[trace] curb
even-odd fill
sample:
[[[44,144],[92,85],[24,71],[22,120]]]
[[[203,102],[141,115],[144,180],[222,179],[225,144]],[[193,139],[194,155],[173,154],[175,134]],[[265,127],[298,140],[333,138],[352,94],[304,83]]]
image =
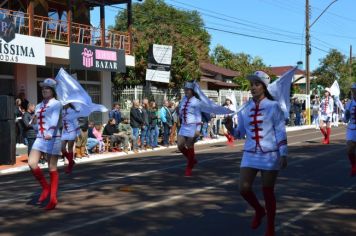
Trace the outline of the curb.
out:
[[[116,158],[128,159],[132,159],[137,158],[136,154],[131,150],[127,155],[123,152],[117,152],[101,154],[94,154],[75,160],[76,164],[89,163],[101,160],[108,160]],[[28,165],[16,167],[0,170],[0,175],[4,175],[16,173],[29,171],[30,169]],[[219,137],[218,139],[214,139],[205,141],[200,141],[195,144],[199,146],[201,145],[219,143],[226,142],[226,137]],[[308,126],[287,127],[286,130],[287,132],[302,131],[300,130],[314,129],[315,127],[313,124]],[[145,153],[156,152],[164,150],[177,149],[176,145],[167,147],[160,147],[153,150],[140,151],[139,153]],[[58,161],[58,167],[62,167],[66,165],[62,159]],[[44,169],[48,167],[47,164],[39,164],[40,169]]]

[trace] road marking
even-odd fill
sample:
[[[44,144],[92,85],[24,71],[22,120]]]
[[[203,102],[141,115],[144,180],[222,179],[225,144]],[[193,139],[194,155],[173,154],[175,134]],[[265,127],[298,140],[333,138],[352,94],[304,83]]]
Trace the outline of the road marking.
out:
[[[83,222],[67,228],[62,230],[55,231],[44,235],[45,236],[50,236],[61,235],[66,232],[72,231],[78,229],[110,220],[114,218],[129,214],[137,211],[154,208],[158,207],[165,204],[173,203],[176,201],[183,199],[188,196],[198,194],[215,189],[220,186],[228,185],[237,182],[234,180],[228,180],[218,183],[217,185],[194,189],[182,194],[172,196],[159,201],[153,202],[140,203],[135,207],[130,208],[129,210],[123,211],[119,213],[108,215],[104,217],[95,220]]]
[[[307,209],[300,214],[294,217],[287,221],[276,227],[276,231],[279,231],[284,228],[290,226],[294,223],[300,220],[306,216],[319,209],[328,203],[336,199],[349,192],[354,188],[356,187],[356,183],[354,183],[347,188],[333,195],[326,199],[322,202],[315,204],[311,207]]]

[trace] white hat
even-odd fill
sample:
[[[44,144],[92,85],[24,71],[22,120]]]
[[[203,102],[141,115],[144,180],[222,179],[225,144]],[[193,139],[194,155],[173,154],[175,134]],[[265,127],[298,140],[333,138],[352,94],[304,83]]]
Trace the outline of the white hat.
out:
[[[267,87],[269,84],[271,80],[268,74],[263,71],[257,71],[255,72],[251,75],[247,76],[247,80],[253,81],[251,80],[256,80],[263,83]]]
[[[55,88],[57,84],[57,83],[54,79],[50,78],[45,79],[43,82],[40,83],[40,87],[48,87]]]
[[[233,97],[232,99],[233,94],[230,94],[226,96],[226,100],[230,100],[232,104],[233,102]]]
[[[351,87],[351,89],[356,89],[356,83],[353,83]]]
[[[330,88],[326,87],[325,90],[326,91],[330,93],[331,95],[331,91]]]
[[[190,89],[194,90],[194,83],[192,82],[186,82],[184,88],[186,89]]]

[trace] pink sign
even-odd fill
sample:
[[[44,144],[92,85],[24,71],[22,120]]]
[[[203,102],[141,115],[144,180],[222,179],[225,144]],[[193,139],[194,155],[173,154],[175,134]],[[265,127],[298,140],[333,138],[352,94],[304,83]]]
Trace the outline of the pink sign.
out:
[[[113,61],[117,61],[117,53],[114,51],[98,50],[96,48],[95,53],[96,60],[102,60]]]
[[[88,48],[84,48],[84,51],[82,52],[83,60],[83,66],[89,68],[93,66],[93,53],[92,51],[87,49]]]

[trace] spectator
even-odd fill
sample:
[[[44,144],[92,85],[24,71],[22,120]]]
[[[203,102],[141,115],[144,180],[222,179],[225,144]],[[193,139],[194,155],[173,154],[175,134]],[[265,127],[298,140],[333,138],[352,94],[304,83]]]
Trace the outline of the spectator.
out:
[[[142,112],[144,124],[142,128],[141,129],[141,148],[143,148],[145,150],[150,147],[149,139],[150,135],[149,130],[149,121],[148,114],[149,102],[147,98],[144,98],[142,104]]]
[[[23,111],[26,111],[28,107],[29,103],[29,101],[27,100],[24,92],[20,92],[18,95],[18,97],[21,101],[21,107]]]
[[[114,102],[113,107],[113,108],[109,113],[109,119],[113,118],[114,119],[115,119],[117,127],[121,121],[121,115],[120,106],[118,102]]]
[[[170,102],[169,110],[172,115],[172,122],[173,124],[170,133],[169,143],[170,145],[174,145],[176,144],[177,132],[178,116],[178,111],[175,102],[171,101],[173,102]]]
[[[79,117],[78,119],[78,123],[80,127],[80,134],[76,137],[75,144],[75,151],[76,157],[80,158],[87,155],[86,151],[86,147],[88,140],[88,117]]]
[[[123,149],[126,154],[128,153],[129,141],[132,140],[133,140],[133,131],[131,126],[130,125],[129,120],[127,117],[123,117],[123,123],[122,121],[119,125],[119,136],[123,141]]]
[[[160,116],[163,126],[163,145],[166,147],[170,146],[169,145],[169,137],[171,128],[173,124],[173,118],[171,113],[168,107],[169,106],[169,102],[166,100],[164,100],[164,102],[163,106],[160,110]]]
[[[35,126],[36,121],[35,114],[35,105],[33,104],[28,104],[28,108],[24,114],[22,120],[23,120],[25,135],[26,141],[27,139],[28,155],[29,155],[32,148],[32,146],[36,138],[36,133],[35,129],[36,125]]]
[[[114,118],[110,118],[108,121],[107,125],[105,126],[103,131],[103,135],[108,136],[109,136],[110,141],[110,145],[109,152],[116,151],[114,148],[116,144],[120,143],[120,139],[118,135],[119,131],[119,130],[116,124],[116,120]]]
[[[100,124],[95,124],[94,128],[92,132],[96,139],[97,139],[99,146],[99,151],[100,153],[104,152],[104,149],[105,145],[103,141],[102,132],[102,125]]]
[[[93,133],[94,127],[94,122],[92,121],[90,121],[88,125],[88,134],[87,147],[88,151],[92,153],[94,152],[93,150],[99,143],[99,142],[96,137]]]
[[[150,106],[148,111],[149,125],[150,140],[149,143],[152,148],[153,149],[157,147],[158,147],[158,138],[159,134],[158,121],[158,110],[155,102],[153,101],[151,101]]]
[[[295,120],[295,124],[296,126],[300,126],[301,124],[301,118],[302,106],[298,99],[296,97],[295,100],[294,104]]]
[[[24,143],[24,125],[22,119],[23,113],[24,115],[24,111],[22,108],[21,103],[21,99],[17,98],[15,102],[15,115],[16,121],[15,119],[16,125],[16,143]]]
[[[319,129],[319,116],[320,110],[319,112],[320,102],[319,97],[316,95],[314,99],[312,101],[312,124],[315,125],[316,129]]]
[[[203,137],[205,140],[209,138],[208,128],[211,118],[210,114],[206,113],[203,112],[202,115],[202,124],[203,122],[202,129],[202,133]]]
[[[142,111],[139,107],[139,100],[134,100],[133,105],[130,111],[130,124],[132,128],[133,132],[133,145],[134,153],[138,153],[138,147],[139,131],[144,125],[144,121]]]

